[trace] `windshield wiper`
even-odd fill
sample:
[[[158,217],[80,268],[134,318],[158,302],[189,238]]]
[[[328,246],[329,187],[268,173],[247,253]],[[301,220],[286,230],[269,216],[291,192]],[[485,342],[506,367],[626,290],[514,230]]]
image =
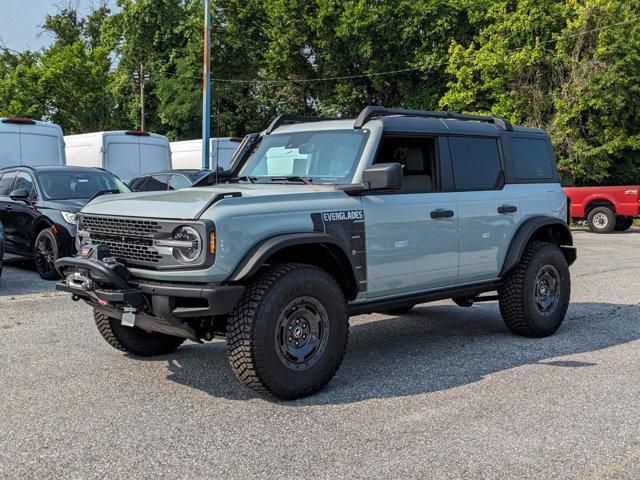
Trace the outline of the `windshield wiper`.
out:
[[[97,192],[89,199],[87,203],[91,202],[94,199],[98,197],[103,195],[124,193],[119,190],[115,189],[111,189],[113,190],[102,190]]]
[[[242,176],[238,177],[234,177],[229,179],[229,182],[238,181],[236,182],[243,181],[247,181],[251,183],[256,183],[258,179],[254,176]]]
[[[273,176],[275,177],[270,177],[271,182],[275,181],[296,182],[300,182],[307,185],[313,182],[313,179],[309,177],[293,176]]]

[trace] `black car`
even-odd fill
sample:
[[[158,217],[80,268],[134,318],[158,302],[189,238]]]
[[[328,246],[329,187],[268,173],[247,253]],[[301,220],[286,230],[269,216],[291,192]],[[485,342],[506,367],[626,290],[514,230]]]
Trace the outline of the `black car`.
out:
[[[209,170],[181,169],[167,170],[133,178],[128,186],[134,191],[158,191],[175,190],[192,187],[203,186],[211,184],[213,179],[213,172]]]
[[[2,224],[0,221],[0,275],[1,277],[3,265],[4,251],[5,240],[4,233],[4,229]]]
[[[71,255],[75,252],[76,213],[94,196],[105,193],[121,193],[130,192],[129,188],[114,175],[102,169],[77,167],[55,166],[25,167],[19,166],[0,169],[0,221],[4,226],[6,252],[23,256],[33,256],[39,275],[45,279],[52,279],[57,276],[54,263],[57,258]]]

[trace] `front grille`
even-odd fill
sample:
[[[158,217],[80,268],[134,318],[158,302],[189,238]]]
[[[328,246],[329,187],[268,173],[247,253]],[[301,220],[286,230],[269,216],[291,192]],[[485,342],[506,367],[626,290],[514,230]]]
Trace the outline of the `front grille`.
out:
[[[144,220],[121,218],[82,216],[82,225],[87,231],[110,235],[142,237],[153,238],[155,234],[159,231],[161,227],[158,222],[150,220]]]
[[[150,220],[108,217],[101,217],[82,215],[81,220],[81,228],[88,233],[92,243],[99,243],[107,245],[112,255],[117,258],[133,264],[158,264],[163,258],[154,247],[153,239],[162,226],[157,222]]]

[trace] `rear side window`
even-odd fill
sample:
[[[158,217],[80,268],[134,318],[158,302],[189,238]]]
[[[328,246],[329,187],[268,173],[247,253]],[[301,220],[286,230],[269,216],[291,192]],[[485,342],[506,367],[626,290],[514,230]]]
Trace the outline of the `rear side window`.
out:
[[[168,175],[155,175],[149,177],[143,187],[142,191],[162,191],[167,190]]]
[[[497,140],[492,138],[450,137],[449,142],[453,165],[455,186],[457,190],[485,190],[495,188],[501,178],[502,171]]]
[[[554,169],[553,160],[550,154],[548,143],[544,140],[540,139],[511,137],[509,141],[514,177],[519,180],[527,180],[554,179]]]
[[[140,191],[142,186],[146,180],[148,178],[146,177],[138,177],[131,182],[129,186],[133,191]]]
[[[11,188],[13,183],[16,176],[15,172],[4,173],[0,179],[0,196],[7,196],[12,192]]]

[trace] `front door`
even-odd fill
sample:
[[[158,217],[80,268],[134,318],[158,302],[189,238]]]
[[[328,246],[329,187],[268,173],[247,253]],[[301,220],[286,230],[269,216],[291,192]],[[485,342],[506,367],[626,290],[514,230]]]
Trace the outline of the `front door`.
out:
[[[440,191],[437,169],[435,142],[433,138],[399,137],[384,137],[375,163],[399,163],[403,165],[404,177],[404,187],[402,191],[367,195],[361,198],[365,215],[367,256],[367,294],[368,298],[412,293],[449,286],[455,284],[458,272],[458,214],[455,202],[455,193]]]

